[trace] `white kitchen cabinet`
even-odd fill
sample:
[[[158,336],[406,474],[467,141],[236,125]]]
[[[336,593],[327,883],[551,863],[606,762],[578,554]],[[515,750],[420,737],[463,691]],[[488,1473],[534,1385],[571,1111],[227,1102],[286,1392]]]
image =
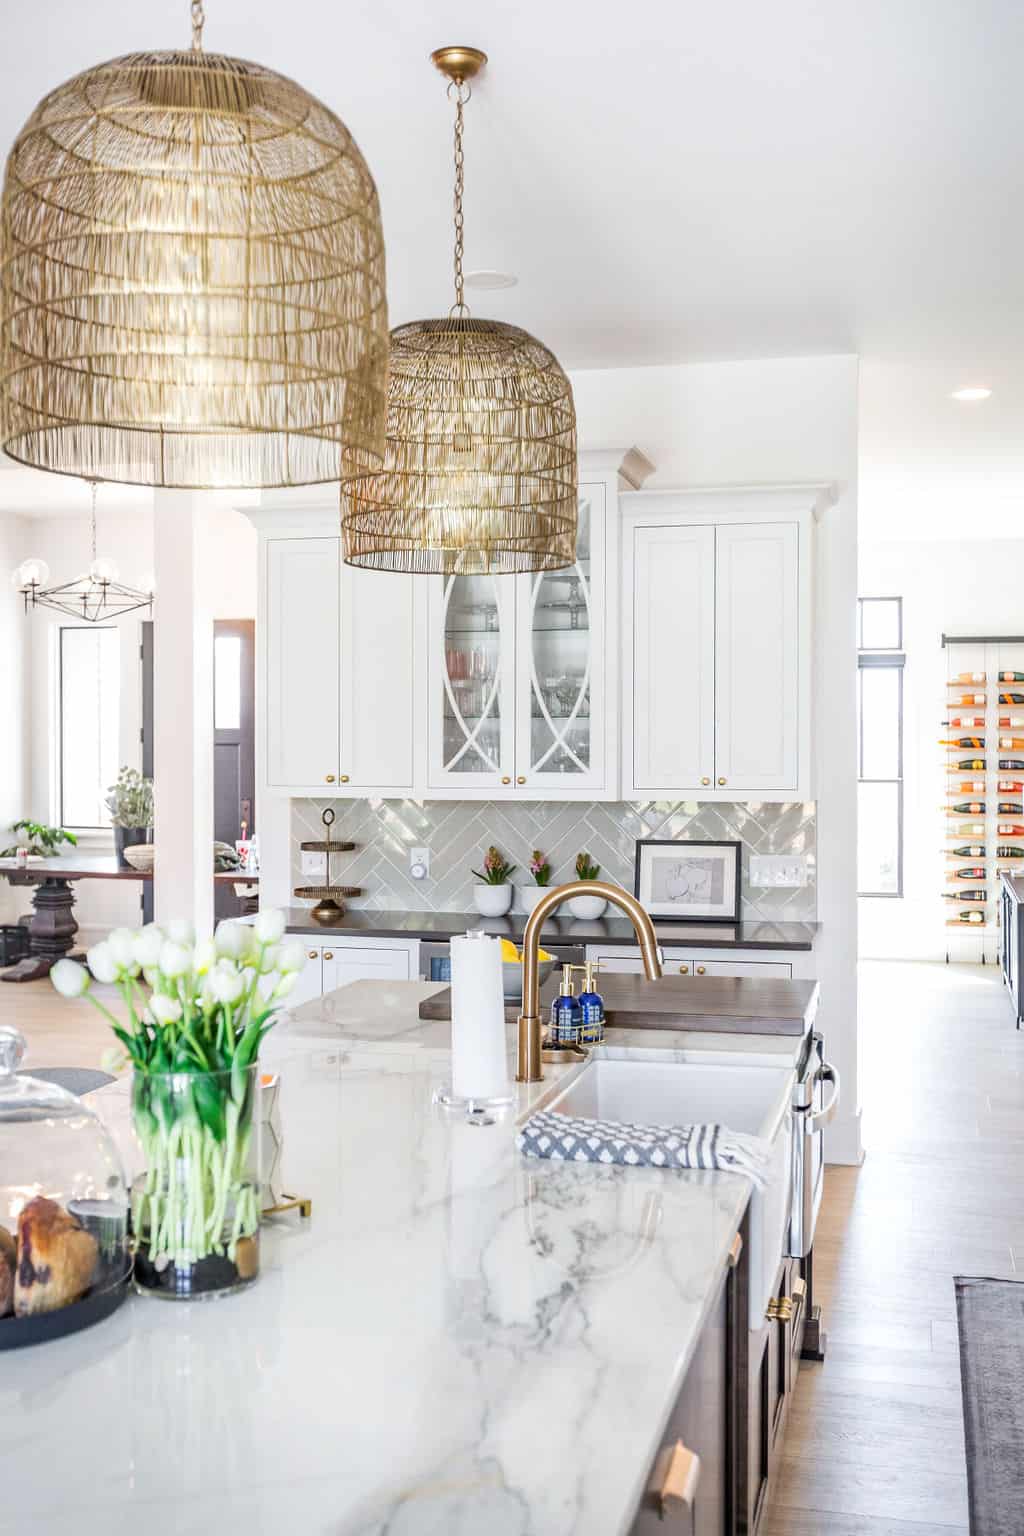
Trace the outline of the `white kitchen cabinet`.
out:
[[[409,795],[415,791],[417,692],[423,674],[417,642],[417,599],[412,575],[362,570],[343,565],[336,507],[330,513],[251,511],[261,534],[261,581],[257,632],[258,730],[262,748],[263,781],[270,792],[298,795]],[[287,532],[294,525],[302,528],[302,537]]]
[[[795,969],[797,976],[813,974],[813,967],[794,962],[790,956],[768,951],[772,958],[749,958],[749,953],[740,956],[681,945],[662,945],[664,975],[725,976],[785,980],[793,979]],[[589,945],[586,952],[587,959],[600,965],[600,973],[643,974],[643,963],[636,951],[628,947]],[[810,960],[810,951],[795,951],[805,962]]]
[[[623,795],[625,799],[802,800],[811,798],[811,569],[814,510],[820,498],[820,487],[783,491],[659,492],[623,497]]]
[[[614,492],[603,479],[581,484],[577,562],[564,570],[509,576],[459,574],[431,579],[428,622],[427,789],[432,795],[504,799],[610,799],[618,796],[615,750],[617,653],[613,635],[617,605],[612,599],[617,529],[609,523],[608,503]]]
[[[419,965],[419,941],[379,938],[368,936],[318,936],[300,935],[305,954],[304,966],[288,999],[289,1010],[353,982],[364,980],[417,980]]]
[[[309,945],[304,939],[305,957],[302,969],[298,972],[296,983],[288,997],[287,1008],[294,1009],[322,994],[322,951],[320,945]]]

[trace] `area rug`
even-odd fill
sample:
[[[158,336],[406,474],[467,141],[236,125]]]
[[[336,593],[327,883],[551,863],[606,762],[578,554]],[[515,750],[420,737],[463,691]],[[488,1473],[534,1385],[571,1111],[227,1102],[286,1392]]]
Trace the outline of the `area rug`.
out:
[[[967,1464],[971,1536],[1020,1536],[1024,1528],[1024,1283],[990,1278],[955,1277]]]

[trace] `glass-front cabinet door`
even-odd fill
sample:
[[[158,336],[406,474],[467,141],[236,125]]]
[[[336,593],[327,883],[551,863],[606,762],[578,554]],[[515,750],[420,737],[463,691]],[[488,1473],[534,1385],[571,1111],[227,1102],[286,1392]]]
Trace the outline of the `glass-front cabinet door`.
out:
[[[605,512],[603,487],[581,489],[576,564],[558,571],[536,573],[518,578],[515,781],[520,798],[570,797],[605,786]]]
[[[514,782],[515,577],[459,574],[430,581],[430,646],[428,718],[429,787],[448,791],[492,786],[496,792],[511,789]]]

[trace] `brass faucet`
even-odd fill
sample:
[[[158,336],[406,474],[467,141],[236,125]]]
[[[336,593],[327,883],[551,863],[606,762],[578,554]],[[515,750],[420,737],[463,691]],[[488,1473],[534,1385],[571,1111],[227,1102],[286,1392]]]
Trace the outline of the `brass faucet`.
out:
[[[604,881],[575,881],[548,890],[533,909],[526,926],[523,944],[523,997],[522,1012],[518,1020],[518,1067],[516,1080],[520,1082],[538,1082],[542,1080],[542,1034],[539,1007],[539,954],[541,929],[548,914],[565,900],[576,895],[590,895],[602,897],[621,909],[631,920],[636,931],[647,978],[653,980],[661,977],[662,969],[658,943],[650,916],[636,899],[622,888]]]

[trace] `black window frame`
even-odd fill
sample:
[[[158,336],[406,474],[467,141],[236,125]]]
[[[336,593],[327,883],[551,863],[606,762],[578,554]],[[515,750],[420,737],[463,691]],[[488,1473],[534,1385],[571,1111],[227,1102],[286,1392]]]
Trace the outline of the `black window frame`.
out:
[[[897,882],[895,891],[860,890],[858,856],[858,898],[883,899],[902,899],[904,894],[904,682],[905,652],[903,648],[903,597],[858,597],[857,626],[858,652],[858,682],[857,699],[858,721],[858,751],[857,776],[858,786],[862,783],[896,784],[897,788]],[[881,669],[895,670],[898,678],[897,695],[898,726],[897,745],[897,772],[895,776],[877,777],[864,775],[863,712],[863,672]],[[862,648],[864,604],[876,601],[896,602],[897,608],[899,646]]]

